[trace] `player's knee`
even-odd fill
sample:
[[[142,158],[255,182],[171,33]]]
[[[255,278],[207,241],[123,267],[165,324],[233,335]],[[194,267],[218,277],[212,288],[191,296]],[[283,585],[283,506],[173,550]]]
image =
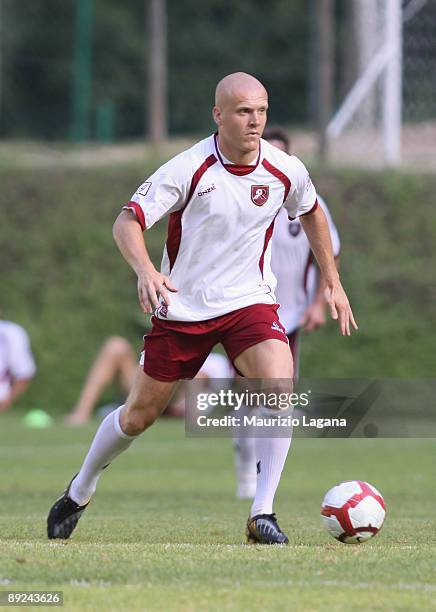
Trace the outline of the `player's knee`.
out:
[[[121,357],[131,352],[131,347],[129,342],[124,337],[120,336],[110,336],[103,345],[102,350],[106,355],[113,357]]]
[[[124,431],[130,435],[138,435],[140,434],[153,424],[159,415],[159,411],[153,407],[138,403],[132,403],[126,407],[126,408],[122,415],[122,427]]]
[[[270,379],[266,387],[269,393],[273,393],[277,395],[286,394],[291,394],[293,391],[293,380],[290,378],[284,378],[282,379]]]
[[[292,379],[271,379],[264,390],[268,399],[266,406],[261,406],[261,412],[269,413],[273,410],[284,411],[292,407],[293,395],[293,383]]]

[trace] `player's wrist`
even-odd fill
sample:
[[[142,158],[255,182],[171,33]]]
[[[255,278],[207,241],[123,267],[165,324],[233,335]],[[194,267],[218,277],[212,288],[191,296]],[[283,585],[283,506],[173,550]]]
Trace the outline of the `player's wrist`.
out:
[[[339,274],[336,269],[334,272],[332,271],[331,275],[323,277],[325,278],[325,284],[327,289],[332,290],[333,290],[342,286],[341,283]]]
[[[157,273],[157,272],[155,268],[151,262],[149,263],[144,263],[137,267],[135,269],[136,275],[137,273],[138,280],[148,280]]]

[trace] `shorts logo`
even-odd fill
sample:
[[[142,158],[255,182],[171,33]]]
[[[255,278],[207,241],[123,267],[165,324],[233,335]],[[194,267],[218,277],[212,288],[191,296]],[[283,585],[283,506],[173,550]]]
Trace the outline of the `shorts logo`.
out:
[[[142,183],[138,188],[136,193],[143,196],[146,196],[152,184],[152,182],[147,182],[149,181]]]
[[[275,321],[274,321],[271,326],[271,329],[275,331],[278,331],[284,334],[285,333],[283,328],[280,324]]]
[[[258,206],[262,206],[267,202],[269,195],[269,186],[263,185],[251,185],[251,199],[254,204]]]

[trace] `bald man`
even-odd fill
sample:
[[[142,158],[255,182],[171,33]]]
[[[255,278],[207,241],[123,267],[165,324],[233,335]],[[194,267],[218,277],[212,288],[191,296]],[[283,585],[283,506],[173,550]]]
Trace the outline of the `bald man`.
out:
[[[126,403],[108,416],[101,424],[80,470],[51,509],[48,518],[48,538],[68,538],[88,504],[104,469],[153,423],[168,403],[179,380],[194,378],[214,346],[220,342],[237,371],[247,378],[260,379],[279,392],[292,390],[292,359],[285,331],[278,317],[274,292],[275,280],[270,267],[271,252],[270,241],[276,216],[283,206],[290,218],[299,218],[324,276],[331,314],[338,322],[342,335],[350,335],[352,327],[357,329],[347,297],[341,285],[334,262],[328,226],[307,171],[301,161],[280,151],[261,139],[267,118],[268,96],[265,87],[254,77],[244,73],[233,73],[218,83],[213,111],[217,132],[170,160],[139,186],[116,220],[113,230],[115,240],[123,256],[136,273],[139,304],[144,313],[154,313],[152,330],[146,337],[141,361]],[[273,544],[288,544],[288,538],[281,530],[273,513],[273,501],[290,445],[290,431],[283,437],[260,437],[256,440],[257,486],[246,529],[247,542]],[[155,269],[146,250],[143,233],[165,216],[169,217],[167,238],[160,272]],[[260,412],[270,417],[278,412],[264,407]]]

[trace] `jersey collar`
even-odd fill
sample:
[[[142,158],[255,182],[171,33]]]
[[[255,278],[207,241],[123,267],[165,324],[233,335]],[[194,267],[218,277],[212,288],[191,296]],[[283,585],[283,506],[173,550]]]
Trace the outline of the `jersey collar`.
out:
[[[218,146],[218,135],[217,131],[214,135],[214,141],[216,153],[219,160],[222,166],[230,173],[239,176],[243,176],[252,173],[256,169],[259,164],[261,153],[261,144],[259,141],[259,151],[256,162],[255,164],[245,165],[240,164],[226,163],[223,159]]]

